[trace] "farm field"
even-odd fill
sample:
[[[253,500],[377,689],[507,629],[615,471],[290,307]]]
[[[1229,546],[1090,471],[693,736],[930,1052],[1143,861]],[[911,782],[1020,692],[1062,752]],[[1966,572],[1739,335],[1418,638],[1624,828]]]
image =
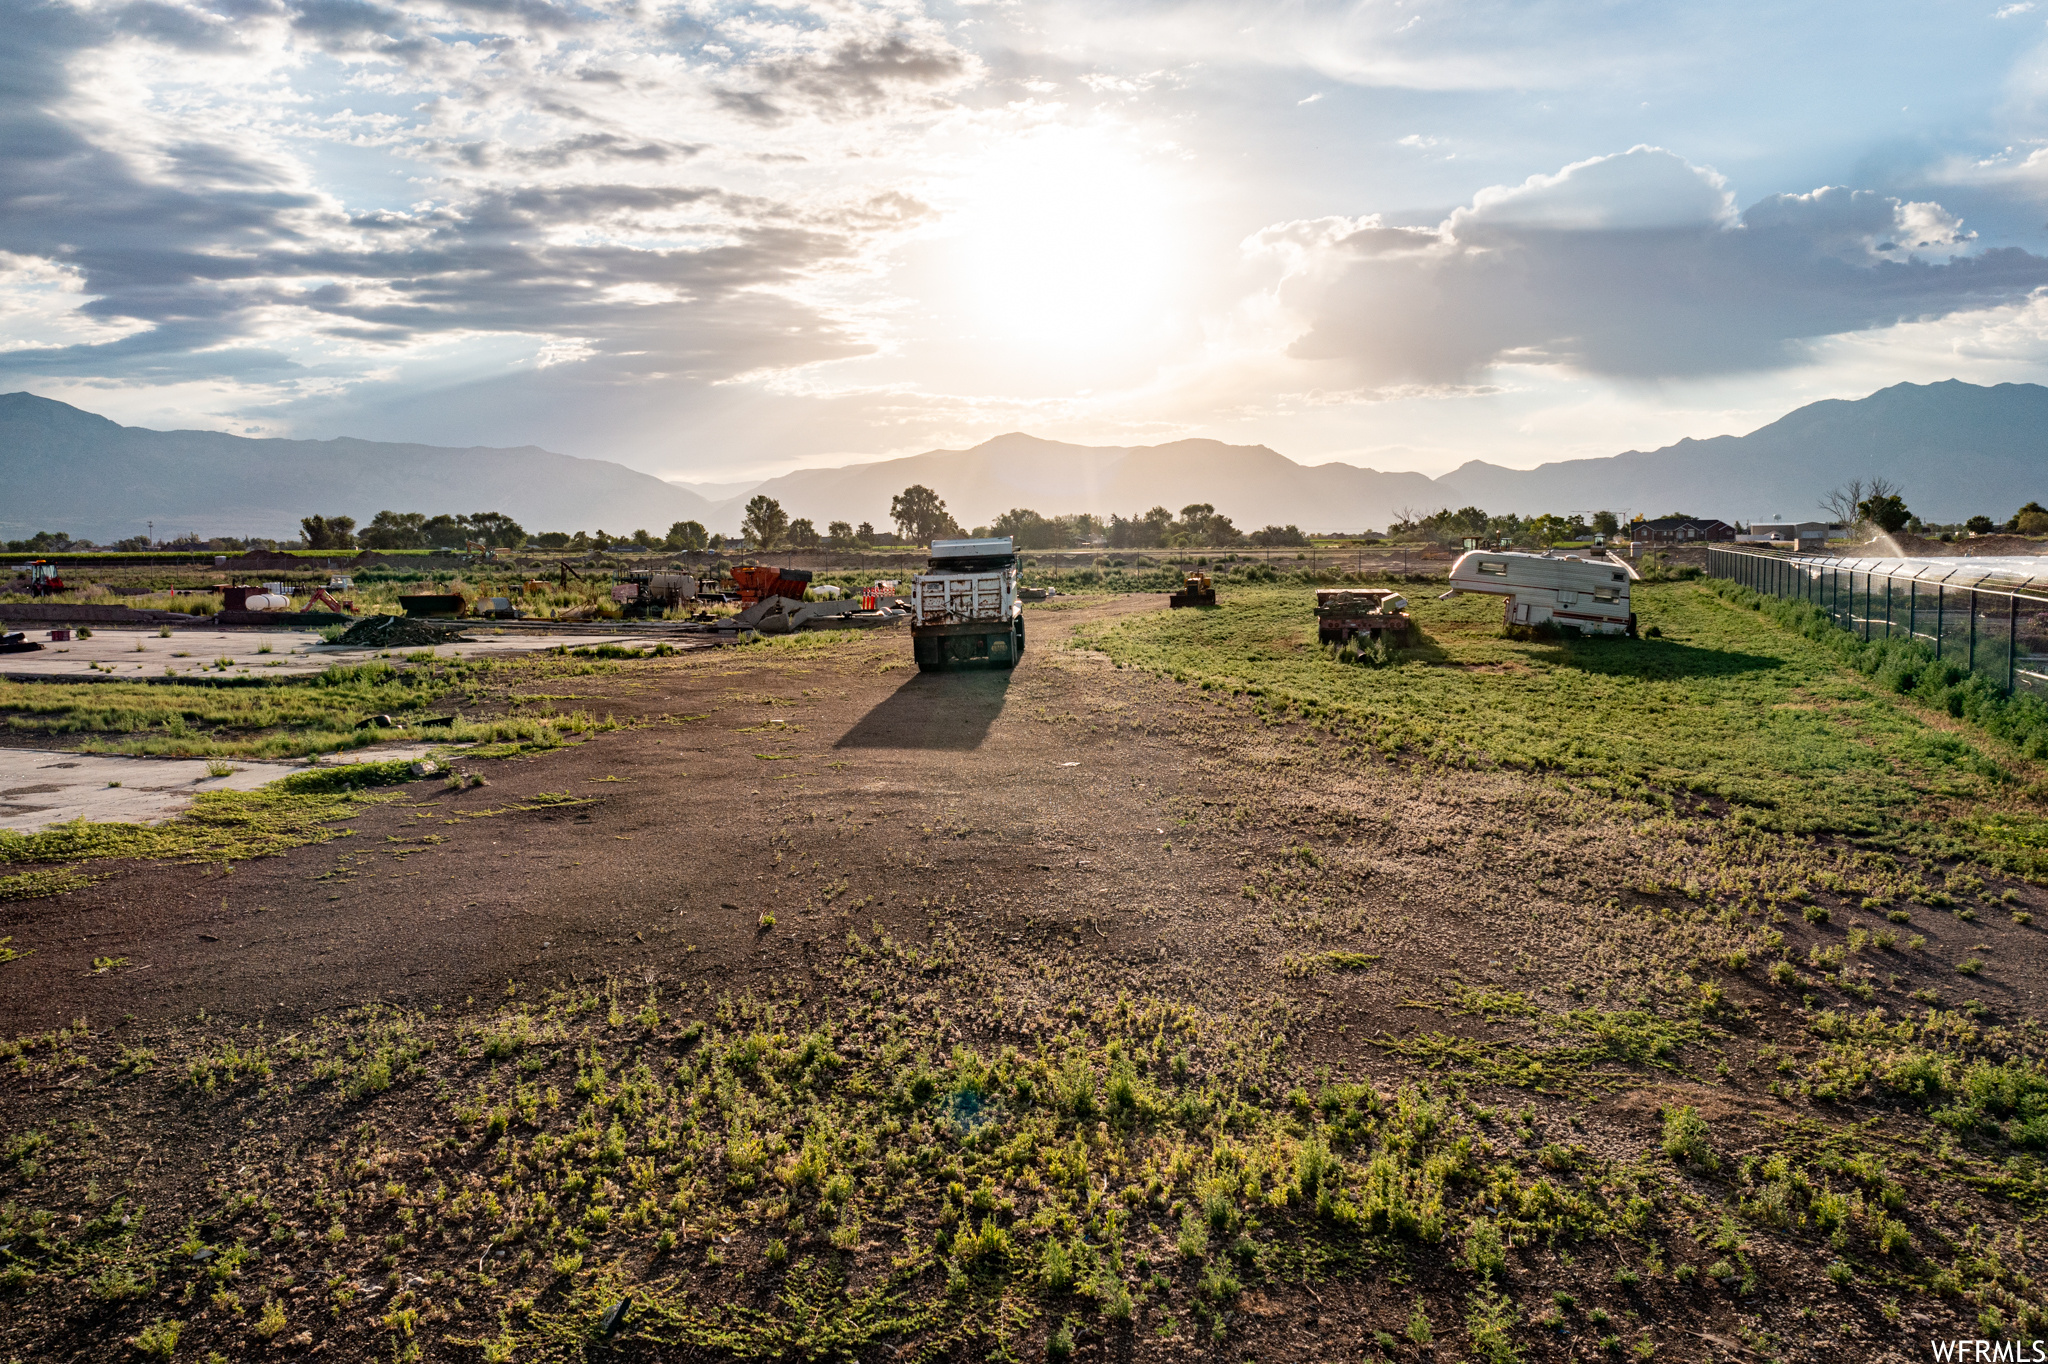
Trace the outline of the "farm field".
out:
[[[2031,759],[1840,664],[1831,651],[1699,582],[1641,587],[1642,640],[1506,639],[1496,603],[1409,588],[1423,641],[1384,667],[1339,663],[1314,646],[1309,587],[1224,581],[1219,610],[1165,612],[1157,595],[1074,595],[1029,608],[1032,647],[1015,673],[918,675],[903,635],[815,634],[670,658],[407,660],[266,689],[0,685],[7,743],[280,756],[353,745],[364,715],[455,711],[476,747],[425,781],[401,763],[315,770],[260,792],[215,792],[177,822],[0,837],[0,1355],[25,1359],[675,1359],[1562,1360],[1926,1358],[1931,1339],[2039,1334],[2048,1078],[2041,1069],[2041,774]]]

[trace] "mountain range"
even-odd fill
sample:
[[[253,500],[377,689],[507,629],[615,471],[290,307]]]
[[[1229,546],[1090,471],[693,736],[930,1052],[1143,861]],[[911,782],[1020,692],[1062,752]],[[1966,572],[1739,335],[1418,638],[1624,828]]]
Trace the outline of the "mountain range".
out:
[[[304,441],[131,427],[28,392],[0,395],[0,538],[21,538],[43,528],[106,542],[143,532],[151,520],[160,539],[183,533],[290,538],[303,514],[349,515],[364,523],[377,511],[504,512],[531,530],[652,530],[693,518],[716,532],[736,533],[746,500],[759,492],[777,498],[791,517],[888,526],[890,498],[915,482],[935,488],[962,525],[984,524],[1011,507],[1134,515],[1150,507],[1210,503],[1246,530],[1273,523],[1326,531],[1380,529],[1401,512],[1476,505],[1493,512],[1680,512],[1737,520],[1814,517],[1824,492],[1851,477],[1886,476],[1903,487],[1906,503],[1926,520],[1948,522],[1983,512],[2001,518],[2048,491],[2048,386],[1968,383],[1897,384],[1862,399],[1817,401],[1749,434],[1684,440],[1657,450],[1556,462],[1521,471],[1475,460],[1439,477],[1331,463],[1304,466],[1270,449],[1194,438],[1153,446],[1093,448],[1010,432],[968,449],[790,473],[758,483],[682,485],[608,461],[559,455],[533,446],[453,448],[344,439]]]

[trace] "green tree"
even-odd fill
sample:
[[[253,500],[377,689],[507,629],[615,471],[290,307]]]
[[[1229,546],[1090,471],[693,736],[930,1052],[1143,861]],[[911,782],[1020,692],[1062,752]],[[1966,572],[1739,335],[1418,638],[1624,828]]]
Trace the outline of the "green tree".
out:
[[[1064,548],[1074,543],[1072,528],[1062,519],[1047,518],[1030,509],[1017,508],[1003,513],[987,530],[992,536],[1011,536],[1017,548],[1034,550]]]
[[[468,538],[467,518],[449,514],[439,514],[425,520],[422,529],[425,547],[463,549]]]
[[[1888,534],[1896,533],[1904,528],[1912,515],[1901,497],[1895,493],[1868,497],[1856,506],[1856,512],[1861,519],[1874,525],[1881,531]]]
[[[651,532],[644,528],[634,530],[631,536],[632,543],[636,546],[643,549],[650,549],[655,547],[657,543]]]
[[[827,530],[827,537],[830,544],[836,548],[850,547],[854,540],[854,531],[851,523],[841,520],[829,522]]]
[[[1990,533],[1997,527],[1990,517],[1981,514],[1969,518],[1964,524],[1964,529],[1970,533],[1980,535]]]
[[[863,521],[855,532],[856,539],[863,545],[871,544],[875,535],[875,531],[872,523]]]
[[[1269,525],[1251,533],[1249,539],[1252,544],[1259,547],[1297,546],[1309,544],[1308,539],[1293,523],[1285,526]]]
[[[799,518],[791,523],[788,529],[788,540],[794,547],[802,549],[815,549],[820,543],[820,537],[811,520],[807,518]]]
[[[2048,509],[2036,501],[2030,501],[2017,511],[2005,528],[2010,531],[2028,535],[2037,535],[2048,533]]]
[[[369,549],[394,550],[420,548],[426,545],[425,527],[427,518],[423,513],[398,513],[389,509],[377,513],[357,537],[360,544]]]
[[[892,499],[891,517],[901,535],[910,541],[926,543],[958,529],[945,504],[932,489],[921,485],[913,485]]]
[[[1618,517],[1611,511],[1602,510],[1595,512],[1590,526],[1595,533],[1612,536],[1618,533],[1620,526]]]
[[[742,533],[758,550],[771,550],[781,544],[789,529],[789,518],[779,502],[763,494],[756,494],[747,504],[741,527]]]
[[[497,548],[517,548],[525,544],[528,535],[523,527],[509,516],[499,511],[476,512],[458,520],[466,523],[468,537]]]
[[[694,520],[673,522],[663,541],[663,547],[671,551],[684,552],[702,551],[708,544],[708,533],[702,524]]]
[[[355,544],[355,520],[347,516],[327,517],[315,515],[301,519],[302,534],[308,548],[320,550],[334,550],[352,548]]]

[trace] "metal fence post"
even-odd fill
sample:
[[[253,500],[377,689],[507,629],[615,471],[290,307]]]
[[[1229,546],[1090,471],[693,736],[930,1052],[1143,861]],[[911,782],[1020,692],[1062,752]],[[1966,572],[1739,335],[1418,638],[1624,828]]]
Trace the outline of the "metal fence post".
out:
[[[1886,637],[1888,641],[1893,636],[1893,608],[1892,604],[1893,588],[1893,581],[1890,575],[1886,573],[1884,580],[1886,587]]]
[[[1938,661],[1942,659],[1945,640],[1945,585],[1937,583],[1936,657]]]
[[[1974,673],[1977,630],[1978,596],[1976,589],[1972,588],[1969,593],[1969,618],[1968,649],[1965,666]]]
[[[1917,642],[1917,579],[1909,580],[1909,638]]]
[[[2005,689],[2009,694],[2013,691],[2016,680],[2016,639],[2017,617],[2017,594],[2008,596],[2008,630],[2007,675]]]

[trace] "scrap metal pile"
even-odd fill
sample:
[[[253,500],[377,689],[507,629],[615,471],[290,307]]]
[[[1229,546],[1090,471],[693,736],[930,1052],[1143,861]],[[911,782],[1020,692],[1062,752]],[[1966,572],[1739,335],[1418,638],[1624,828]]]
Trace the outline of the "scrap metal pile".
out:
[[[1414,626],[1405,597],[1392,590],[1374,589],[1330,588],[1317,590],[1315,612],[1318,619],[1318,640],[1324,644],[1342,644],[1360,634],[1374,640],[1389,636],[1391,644],[1406,642]]]
[[[754,603],[735,616],[715,623],[714,628],[755,630],[765,634],[784,634],[807,628],[839,629],[889,626],[906,619],[909,613],[889,608],[868,606],[861,598],[809,601],[776,595]]]

